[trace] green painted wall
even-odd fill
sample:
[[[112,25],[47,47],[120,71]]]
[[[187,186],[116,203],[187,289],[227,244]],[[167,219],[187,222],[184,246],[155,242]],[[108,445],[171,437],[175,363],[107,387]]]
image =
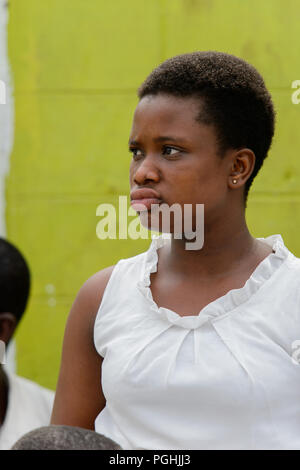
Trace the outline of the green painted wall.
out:
[[[260,236],[281,233],[288,247],[300,257],[299,171],[300,163],[298,152],[300,137],[297,124],[300,117],[300,107],[291,103],[291,82],[300,78],[299,31],[299,5],[297,0],[125,0],[9,0],[10,15],[8,31],[9,53],[15,90],[15,140],[11,161],[11,168],[6,187],[7,211],[6,216],[8,238],[20,247],[30,262],[33,278],[32,294],[26,315],[17,332],[17,360],[19,373],[51,388],[55,388],[59,366],[64,325],[76,293],[84,281],[95,272],[119,259],[144,251],[150,240],[99,241],[96,237],[96,206],[103,202],[118,202],[118,194],[129,195],[128,172],[130,159],[127,144],[133,111],[137,101],[136,89],[148,73],[165,58],[184,52],[213,49],[232,53],[244,58],[257,67],[264,77],[273,96],[278,114],[276,136],[271,152],[254,184],[248,205],[247,217],[253,235]]]

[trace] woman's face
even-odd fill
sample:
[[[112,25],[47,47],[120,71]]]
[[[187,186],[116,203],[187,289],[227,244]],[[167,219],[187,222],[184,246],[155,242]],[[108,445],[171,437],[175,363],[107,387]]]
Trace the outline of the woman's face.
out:
[[[130,166],[130,180],[131,192],[140,188],[149,188],[157,191],[160,201],[170,206],[176,202],[183,208],[184,204],[192,204],[194,209],[196,204],[204,204],[205,220],[214,219],[224,211],[227,200],[229,176],[232,168],[232,152],[228,152],[222,158],[217,154],[218,148],[214,127],[199,123],[196,119],[201,109],[200,99],[192,97],[176,97],[164,94],[152,95],[141,99],[135,111],[129,141],[129,148],[132,153],[132,160]],[[152,213],[148,209],[147,218]]]

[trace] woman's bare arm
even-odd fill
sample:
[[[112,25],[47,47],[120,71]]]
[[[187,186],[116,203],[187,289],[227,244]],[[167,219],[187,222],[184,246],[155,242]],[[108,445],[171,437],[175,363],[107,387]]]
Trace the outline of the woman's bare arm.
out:
[[[102,391],[101,382],[101,371],[102,359],[95,349],[93,338],[94,322],[106,285],[115,266],[111,266],[100,271],[86,281],[78,292],[69,314],[65,330],[63,345],[61,365],[51,420],[51,424],[60,424],[78,426],[89,429],[94,429],[94,420],[105,405],[105,398]]]

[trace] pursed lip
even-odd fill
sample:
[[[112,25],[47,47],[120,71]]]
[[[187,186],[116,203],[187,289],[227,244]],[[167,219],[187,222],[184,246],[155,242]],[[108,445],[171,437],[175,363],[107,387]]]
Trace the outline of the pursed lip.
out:
[[[131,190],[130,196],[131,200],[148,199],[154,199],[161,200],[160,196],[155,190],[148,188],[139,188],[132,191]]]
[[[159,194],[154,190],[150,188],[139,188],[132,191],[131,191],[130,195],[131,201],[131,205],[136,211],[140,211],[149,210],[151,209],[152,204],[160,204],[162,201]]]

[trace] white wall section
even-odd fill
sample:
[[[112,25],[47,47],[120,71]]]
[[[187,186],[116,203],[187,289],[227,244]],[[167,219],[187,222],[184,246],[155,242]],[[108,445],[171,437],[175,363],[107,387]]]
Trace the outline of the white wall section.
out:
[[[0,104],[0,236],[6,236],[5,211],[5,179],[9,169],[9,160],[12,149],[13,141],[13,131],[14,127],[13,122],[13,110],[12,89],[7,52],[7,31],[8,11],[7,0],[0,0],[0,79],[5,85],[6,104]]]
[[[5,96],[6,100],[5,104],[0,104],[0,237],[6,237],[6,233],[5,210],[6,206],[5,199],[5,180],[9,170],[9,162],[13,144],[14,118],[14,110],[12,94],[12,85],[9,65],[7,51],[7,27],[9,8],[7,0],[0,0],[0,79],[5,85]],[[15,370],[15,343],[12,341],[10,346],[7,351],[6,358],[6,367],[13,371]]]

